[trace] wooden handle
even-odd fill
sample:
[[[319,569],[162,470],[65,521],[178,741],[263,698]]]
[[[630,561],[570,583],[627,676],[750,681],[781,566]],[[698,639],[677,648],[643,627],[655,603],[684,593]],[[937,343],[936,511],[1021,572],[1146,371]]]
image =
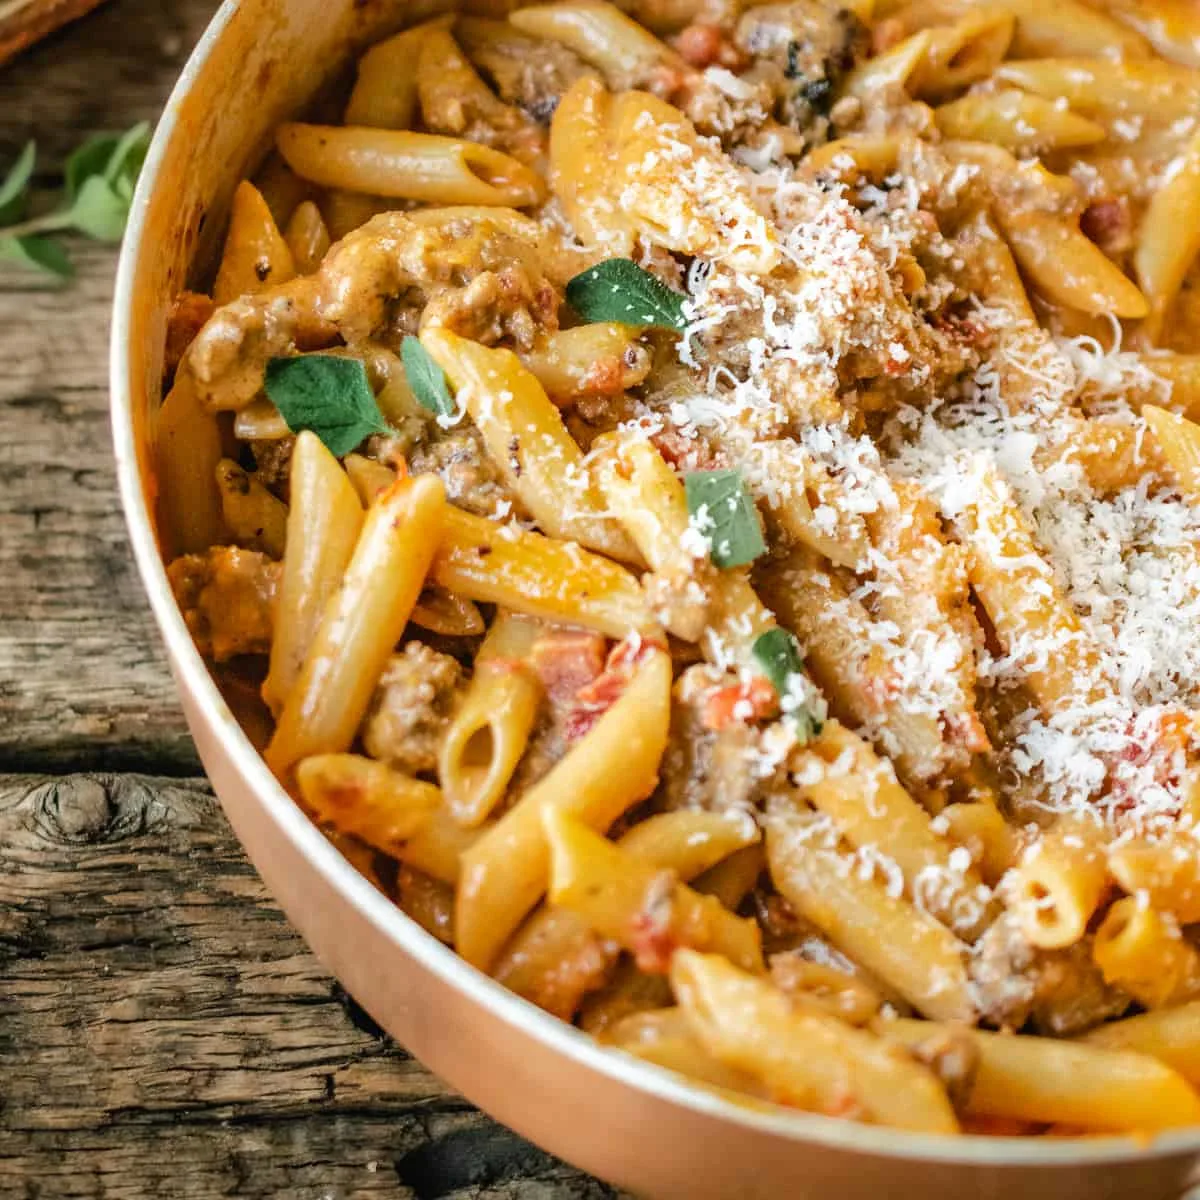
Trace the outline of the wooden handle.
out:
[[[82,16],[98,5],[103,0],[0,0],[0,65],[65,24]]]

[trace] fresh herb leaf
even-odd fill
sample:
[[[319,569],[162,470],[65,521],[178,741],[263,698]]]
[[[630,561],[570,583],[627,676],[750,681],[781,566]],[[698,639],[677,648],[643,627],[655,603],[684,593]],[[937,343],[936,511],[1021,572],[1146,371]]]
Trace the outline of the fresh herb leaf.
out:
[[[46,237],[31,235],[18,237],[0,236],[0,258],[20,263],[65,279],[74,276],[74,269],[68,257],[59,244]]]
[[[588,322],[608,321],[637,326],[650,326],[683,331],[686,325],[683,308],[686,297],[668,287],[647,271],[628,259],[614,258],[602,262],[571,279],[566,286],[566,301]]]
[[[740,470],[692,471],[684,477],[687,506],[692,527],[709,540],[711,561],[718,567],[725,568],[748,564],[764,553],[766,549],[755,506],[745,487]]]
[[[121,134],[105,134],[89,139],[70,156],[64,167],[63,197],[58,207],[31,218],[26,217],[30,181],[37,151],[30,142],[0,186],[0,258],[22,262],[63,277],[72,273],[65,252],[56,244],[47,241],[44,235],[74,231],[104,242],[119,241],[125,229],[137,180],[150,143],[150,126],[144,122]]]
[[[448,387],[445,373],[417,338],[410,335],[402,339],[401,356],[409,386],[420,404],[426,409],[437,416],[448,417],[455,413],[456,407]]]
[[[112,185],[102,176],[92,176],[84,181],[70,211],[72,227],[95,240],[106,242],[118,242],[123,234],[129,210],[128,201],[117,194]]]
[[[753,644],[752,654],[765,676],[773,685],[782,703],[800,691],[799,685],[803,680],[803,661],[797,641],[792,634],[782,628],[776,627],[760,635]],[[819,734],[824,723],[805,703],[789,707],[785,705],[785,715],[794,722],[801,737],[807,739]]]
[[[268,363],[265,375],[266,392],[293,432],[309,430],[315,433],[334,456],[340,458],[353,451],[371,434],[390,432],[376,402],[363,363],[357,359],[332,355],[309,354],[290,358],[273,358]]]
[[[31,140],[26,145],[0,185],[0,223],[11,224],[23,217],[28,198],[28,188],[36,162],[36,144]]]

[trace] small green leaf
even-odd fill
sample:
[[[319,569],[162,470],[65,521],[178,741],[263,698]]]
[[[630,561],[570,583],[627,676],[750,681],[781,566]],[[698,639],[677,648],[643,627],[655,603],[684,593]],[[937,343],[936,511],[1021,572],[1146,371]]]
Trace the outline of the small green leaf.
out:
[[[145,160],[151,142],[151,128],[148,122],[142,122],[127,130],[118,140],[103,174],[118,194],[131,201],[136,182]]]
[[[692,471],[684,477],[687,506],[692,527],[709,540],[711,561],[718,567],[725,568],[748,564],[765,552],[766,548],[754,503],[746,490],[740,470]]]
[[[28,235],[19,237],[0,237],[0,258],[20,263],[63,279],[74,276],[74,268],[64,250],[54,241],[45,237]]]
[[[88,236],[103,242],[115,242],[120,240],[123,234],[129,210],[129,202],[115,192],[112,185],[102,176],[97,175],[84,180],[79,193],[71,207],[69,215],[73,227]]]
[[[452,416],[457,409],[449,390],[445,374],[416,336],[406,336],[402,341],[401,356],[410,388],[420,404],[434,415],[447,417]]]
[[[28,196],[28,187],[36,162],[36,144],[31,140],[26,145],[0,185],[0,224],[11,224],[22,219]]]
[[[797,641],[791,633],[777,626],[760,635],[753,644],[752,654],[767,679],[771,682],[782,702],[795,694],[803,680],[803,661]],[[807,739],[820,733],[823,723],[806,705],[800,704],[788,709],[785,705],[785,715],[794,721],[801,736]]]
[[[683,308],[686,297],[668,287],[647,271],[628,259],[616,258],[604,261],[576,276],[568,282],[565,295],[568,302],[587,322],[615,322],[629,325],[658,327],[682,331],[686,326]]]
[[[265,375],[266,392],[294,433],[309,429],[316,434],[334,456],[340,458],[353,451],[371,434],[391,432],[378,407],[362,361],[349,357],[312,354],[289,358],[274,358],[269,361]]]
[[[121,140],[120,134],[100,134],[89,139],[79,146],[67,159],[64,168],[65,197],[68,204],[74,202],[86,180],[98,176],[102,178]]]

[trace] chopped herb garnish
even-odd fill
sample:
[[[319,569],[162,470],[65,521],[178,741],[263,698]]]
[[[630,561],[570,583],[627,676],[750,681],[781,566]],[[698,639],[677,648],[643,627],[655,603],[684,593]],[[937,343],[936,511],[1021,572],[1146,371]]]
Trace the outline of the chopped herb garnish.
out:
[[[437,416],[448,417],[455,413],[455,403],[450,393],[444,372],[417,338],[410,335],[402,340],[401,355],[408,383],[415,397],[424,408]]]
[[[350,357],[311,354],[288,358],[272,358],[268,364],[265,379],[267,394],[293,432],[309,430],[316,434],[334,456],[339,458],[351,452],[370,434],[390,432],[377,404],[362,361]]]
[[[570,280],[566,288],[566,300],[588,322],[614,322],[627,325],[656,327],[682,331],[686,326],[683,308],[686,297],[665,285],[653,275],[628,259],[614,258],[600,263]]]
[[[119,241],[125,229],[137,178],[149,145],[150,127],[143,122],[123,134],[100,135],[87,141],[72,154],[65,164],[62,199],[56,208],[30,217],[31,187],[36,161],[36,144],[28,143],[0,184],[0,259],[18,262],[63,278],[74,272],[66,253],[49,235],[74,232],[105,242]]]
[[[754,503],[746,490],[740,470],[693,471],[684,477],[685,492],[691,526],[709,541],[711,562],[724,569],[748,564],[765,552],[766,548]]]
[[[771,682],[780,698],[785,715],[795,723],[798,732],[804,740],[820,734],[822,722],[807,704],[797,702],[797,696],[803,692],[803,661],[796,638],[784,629],[777,627],[759,635],[752,648],[752,654],[767,679]]]

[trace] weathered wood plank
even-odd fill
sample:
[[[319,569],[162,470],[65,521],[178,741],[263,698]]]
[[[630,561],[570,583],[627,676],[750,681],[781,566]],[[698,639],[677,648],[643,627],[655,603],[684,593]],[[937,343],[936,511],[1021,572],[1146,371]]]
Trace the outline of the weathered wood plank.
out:
[[[131,562],[115,489],[108,430],[107,343],[115,250],[76,240],[70,247],[80,275],[68,288],[46,288],[43,281],[0,267],[0,579],[0,767],[12,770],[92,766],[194,773],[197,763]],[[156,117],[185,58],[216,6],[214,0],[184,0],[166,5],[115,0],[0,71],[0,166],[30,137],[37,137],[45,168],[59,162],[86,134]]]
[[[597,1200],[617,1194],[549,1157],[471,1109],[387,1038],[322,970],[265,895],[204,782],[91,774],[61,778],[0,776],[0,1195],[41,1200],[81,1197],[115,1200],[180,1195],[196,1200],[227,1196],[471,1198],[475,1200]]]

